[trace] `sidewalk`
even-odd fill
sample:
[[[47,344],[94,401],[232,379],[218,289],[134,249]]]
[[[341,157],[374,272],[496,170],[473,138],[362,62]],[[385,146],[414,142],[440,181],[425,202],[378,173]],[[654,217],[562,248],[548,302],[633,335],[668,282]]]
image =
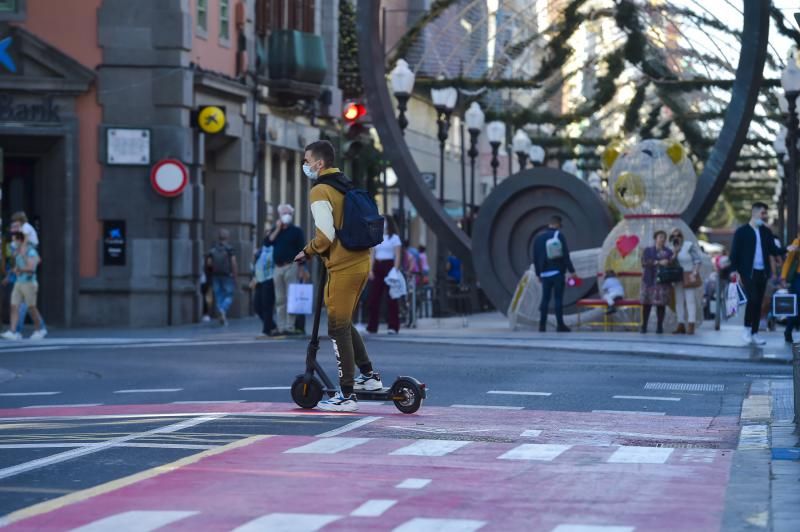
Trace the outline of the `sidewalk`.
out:
[[[511,330],[507,320],[499,311],[462,317],[432,318],[419,319],[417,329],[402,329],[399,336],[387,336],[380,334],[368,337],[384,341],[416,342],[494,347],[526,347],[559,351],[638,355],[685,359],[700,359],[791,363],[791,347],[785,343],[781,331],[762,333],[767,342],[765,346],[744,345],[741,338],[742,326],[734,323],[723,324],[720,331],[714,331],[713,322],[705,322],[694,336],[649,333],[644,335],[637,332],[603,331],[560,333],[550,332],[544,333],[528,330]]]

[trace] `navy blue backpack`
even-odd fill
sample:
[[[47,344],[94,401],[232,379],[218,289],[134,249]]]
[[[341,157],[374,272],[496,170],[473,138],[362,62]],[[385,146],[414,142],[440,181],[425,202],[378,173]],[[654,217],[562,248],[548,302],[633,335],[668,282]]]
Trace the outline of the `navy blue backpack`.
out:
[[[344,209],[342,227],[336,230],[336,236],[345,248],[352,251],[361,251],[369,249],[383,242],[384,228],[384,217],[380,215],[376,204],[366,190],[356,188],[349,182],[344,182],[338,179],[326,179],[319,182],[332,186],[344,194]]]

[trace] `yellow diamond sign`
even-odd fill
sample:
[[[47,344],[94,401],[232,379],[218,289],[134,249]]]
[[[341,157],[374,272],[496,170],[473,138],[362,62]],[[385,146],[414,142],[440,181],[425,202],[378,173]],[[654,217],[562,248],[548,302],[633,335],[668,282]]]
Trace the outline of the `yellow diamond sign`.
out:
[[[198,127],[204,132],[210,134],[215,134],[220,132],[224,129],[226,122],[225,112],[220,107],[214,106],[207,106],[200,109],[197,116]]]

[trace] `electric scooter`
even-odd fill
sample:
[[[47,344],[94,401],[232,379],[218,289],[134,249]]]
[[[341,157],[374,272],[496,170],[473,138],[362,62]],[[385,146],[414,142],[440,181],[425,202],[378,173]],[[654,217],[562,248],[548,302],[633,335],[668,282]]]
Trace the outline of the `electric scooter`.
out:
[[[317,360],[317,355],[319,348],[319,332],[321,311],[324,301],[324,290],[326,275],[323,266],[317,289],[315,311],[312,334],[307,350],[306,359],[306,369],[304,374],[297,375],[291,387],[291,396],[295,403],[302,408],[309,409],[315,408],[325,393],[331,398],[337,390]],[[390,387],[384,387],[379,390],[372,391],[358,390],[354,392],[359,401],[392,401],[398,410],[407,414],[411,414],[417,411],[426,397],[426,385],[409,376],[399,376]]]

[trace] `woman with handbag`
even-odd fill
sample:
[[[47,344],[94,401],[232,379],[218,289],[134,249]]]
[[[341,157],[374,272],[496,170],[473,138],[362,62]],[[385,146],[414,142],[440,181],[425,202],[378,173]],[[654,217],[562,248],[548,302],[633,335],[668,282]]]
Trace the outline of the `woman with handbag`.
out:
[[[685,240],[681,230],[676,228],[671,233],[670,240],[677,263],[683,270],[682,279],[674,284],[676,310],[678,325],[673,334],[694,334],[695,328],[697,309],[698,288],[702,286],[702,280],[699,273],[702,259],[699,249],[693,242]]]
[[[672,251],[666,247],[667,235],[665,231],[659,230],[654,233],[654,245],[645,249],[642,255],[642,284],[640,296],[643,307],[641,333],[646,333],[652,306],[656,306],[657,324],[656,334],[662,334],[666,307],[669,299],[670,284],[661,280],[659,274],[664,275],[664,270],[669,264],[673,256]]]
[[[784,262],[781,274],[781,281],[787,285],[790,293],[800,295],[800,248],[800,235],[792,241],[791,245],[787,247],[788,253]],[[797,316],[787,318],[784,335],[786,343],[793,343],[793,332],[799,325]]]

